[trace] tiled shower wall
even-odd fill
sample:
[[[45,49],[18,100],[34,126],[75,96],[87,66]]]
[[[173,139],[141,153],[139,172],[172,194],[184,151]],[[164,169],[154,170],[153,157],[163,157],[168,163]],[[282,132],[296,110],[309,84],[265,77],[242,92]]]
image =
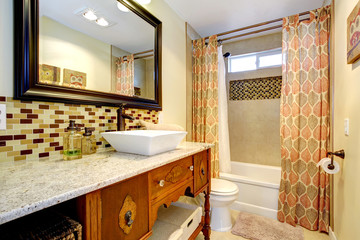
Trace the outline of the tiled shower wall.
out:
[[[233,73],[227,73],[226,77],[228,84],[229,95],[228,108],[231,161],[260,164],[264,165],[279,166],[281,162],[280,149],[280,98],[281,78],[273,78],[270,76],[282,76],[282,69],[281,67],[259,69],[255,71],[249,71]],[[248,38],[223,44],[223,52],[230,52],[232,56],[258,52],[274,49],[282,47],[282,35],[281,32],[265,35],[253,38]]]
[[[281,87],[282,77],[267,77],[265,78],[250,79],[230,81],[230,85],[229,94],[230,98],[229,105],[229,118],[230,140],[231,160],[235,161],[265,165],[280,166],[280,103]]]
[[[56,157],[60,158],[63,150],[63,137],[70,120],[75,120],[80,128],[91,127],[95,128],[94,134],[98,148],[104,148],[109,146],[107,142],[101,137],[100,133],[107,131],[116,130],[116,112],[117,108],[113,107],[86,105],[74,105],[70,104],[32,101],[33,102],[14,100],[8,97],[0,97],[0,104],[6,104],[7,119],[7,130],[0,130],[0,162],[8,162],[22,160],[36,160]],[[133,109],[126,109],[125,113],[132,116],[138,120],[145,120],[154,123],[158,123],[158,111],[153,110]],[[129,130],[138,128],[138,121],[130,121],[126,119],[126,130]]]
[[[229,92],[229,96],[230,100],[256,100],[273,99],[277,99],[281,97],[282,76],[277,76],[275,77],[270,77],[253,79],[243,80],[233,80],[229,82],[230,86]]]

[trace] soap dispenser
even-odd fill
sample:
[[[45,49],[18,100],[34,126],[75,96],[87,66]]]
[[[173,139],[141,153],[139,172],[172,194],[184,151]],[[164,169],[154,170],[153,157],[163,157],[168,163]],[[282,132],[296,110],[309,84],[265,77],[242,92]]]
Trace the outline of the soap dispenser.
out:
[[[74,120],[70,120],[69,127],[67,127],[68,132],[67,132],[66,136],[65,134],[63,140],[64,147],[63,152],[63,159],[66,160],[73,160],[82,158],[81,145],[82,135],[77,133],[78,128],[76,127],[75,122]]]
[[[85,127],[85,133],[83,134],[82,145],[82,153],[83,155],[87,155],[91,154],[96,153],[96,142],[95,138],[92,134],[92,130],[93,131],[95,130],[92,128]]]

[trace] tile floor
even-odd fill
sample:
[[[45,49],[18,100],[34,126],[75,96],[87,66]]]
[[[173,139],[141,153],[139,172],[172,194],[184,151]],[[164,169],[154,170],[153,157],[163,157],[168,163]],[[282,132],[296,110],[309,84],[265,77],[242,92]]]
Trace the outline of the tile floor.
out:
[[[228,232],[218,232],[212,231],[211,234],[211,240],[248,240],[248,239],[240,237],[240,236],[233,235],[230,231]],[[304,240],[328,240],[330,239],[328,235],[324,233],[320,233],[315,231],[310,231],[306,229],[304,229]],[[234,223],[239,212],[235,211],[231,211],[232,218],[232,222]],[[202,234],[203,233],[200,233],[195,240],[203,240],[204,238]]]

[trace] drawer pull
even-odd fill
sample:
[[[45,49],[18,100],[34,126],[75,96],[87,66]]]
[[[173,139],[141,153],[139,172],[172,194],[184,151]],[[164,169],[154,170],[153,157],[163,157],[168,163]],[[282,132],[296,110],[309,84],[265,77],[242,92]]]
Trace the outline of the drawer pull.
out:
[[[205,172],[204,168],[201,168],[201,174],[204,175],[205,175]]]
[[[126,212],[125,216],[125,220],[128,227],[130,227],[133,223],[134,222],[132,218],[131,220],[132,214],[132,213],[130,210]]]
[[[192,171],[194,170],[194,166],[190,166],[189,168],[191,172]]]
[[[187,228],[188,227],[192,224],[193,220],[192,218],[191,221],[187,224]]]
[[[159,183],[160,187],[164,187],[165,183],[165,180],[160,180]]]

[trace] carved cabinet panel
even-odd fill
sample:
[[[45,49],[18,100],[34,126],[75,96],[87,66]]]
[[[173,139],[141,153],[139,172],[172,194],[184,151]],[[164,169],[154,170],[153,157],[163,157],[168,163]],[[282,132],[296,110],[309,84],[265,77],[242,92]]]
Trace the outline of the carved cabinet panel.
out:
[[[148,208],[149,204],[148,199],[148,191],[147,173],[133,178],[106,188],[101,191],[102,219],[102,226],[101,233],[102,239],[110,240],[112,239],[121,240],[140,239],[149,232],[149,213]]]
[[[208,151],[204,151],[194,155],[194,188],[195,194],[199,194],[198,193],[208,182],[208,174],[210,171],[210,164],[208,164]]]
[[[178,186],[185,181],[189,179],[193,176],[193,168],[192,157],[188,157],[184,159],[161,167],[151,171],[149,175],[151,199],[154,199],[167,192],[167,191],[174,190]]]

